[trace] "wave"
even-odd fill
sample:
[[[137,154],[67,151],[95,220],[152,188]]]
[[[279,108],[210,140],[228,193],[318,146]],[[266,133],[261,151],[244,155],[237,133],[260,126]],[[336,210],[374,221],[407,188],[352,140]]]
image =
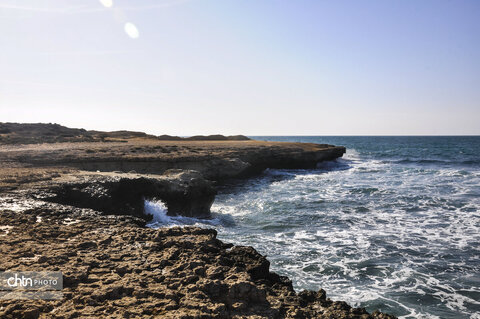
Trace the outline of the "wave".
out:
[[[459,282],[465,272],[479,273],[480,265],[475,257],[480,253],[475,244],[479,239],[480,219],[479,180],[480,175],[475,169],[441,168],[415,169],[400,167],[377,159],[359,158],[342,159],[326,164],[325,169],[301,170],[271,170],[238,193],[219,193],[212,210],[230,214],[238,222],[237,227],[220,230],[218,238],[244,245],[251,245],[270,258],[273,271],[293,278],[295,289],[326,289],[334,299],[340,299],[373,310],[379,307],[402,318],[468,317],[478,305],[474,302],[477,290],[469,294],[463,292],[472,288],[472,281]],[[349,169],[341,170],[344,163]],[[438,283],[431,279],[438,278]]]
[[[153,216],[153,218],[147,225],[147,227],[154,228],[164,227],[185,226],[196,226],[201,227],[216,226],[227,225],[225,226],[233,225],[234,223],[233,219],[227,215],[220,216],[217,214],[214,218],[208,219],[203,219],[190,217],[178,216],[170,216],[167,214],[168,212],[166,205],[161,201],[157,200],[145,200],[144,205],[144,214]]]
[[[403,164],[427,164],[448,165],[460,165],[471,166],[480,165],[480,161],[476,160],[467,160],[459,161],[451,160],[429,159],[418,159],[404,158],[406,159],[386,160],[382,161],[386,163]]]

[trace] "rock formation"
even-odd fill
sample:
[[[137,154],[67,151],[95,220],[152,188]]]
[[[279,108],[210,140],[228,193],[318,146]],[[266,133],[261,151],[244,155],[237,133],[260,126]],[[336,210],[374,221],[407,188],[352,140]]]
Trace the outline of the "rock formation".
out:
[[[173,170],[167,170],[164,175],[152,175],[124,174],[120,173],[112,174],[93,173],[73,174],[69,176],[71,180],[67,181],[63,178],[57,183],[51,182],[44,184],[45,188],[38,187],[42,190],[52,194],[48,196],[43,196],[46,200],[82,208],[90,208],[106,214],[130,215],[150,220],[151,216],[144,216],[144,199],[157,199],[162,201],[167,205],[169,215],[178,215],[205,218],[210,216],[210,208],[214,200],[216,192],[211,182],[207,181],[197,171]]]

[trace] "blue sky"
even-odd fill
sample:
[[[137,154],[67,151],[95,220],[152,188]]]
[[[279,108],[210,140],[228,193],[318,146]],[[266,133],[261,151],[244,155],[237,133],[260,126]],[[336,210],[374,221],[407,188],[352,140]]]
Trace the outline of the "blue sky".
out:
[[[0,121],[29,122],[56,122],[68,126],[104,130],[131,129],[157,134],[191,135],[196,134],[300,135],[393,135],[480,134],[480,1],[412,1],[375,1],[169,0],[109,0],[79,0],[0,0]],[[127,22],[139,34],[134,39],[124,29]]]

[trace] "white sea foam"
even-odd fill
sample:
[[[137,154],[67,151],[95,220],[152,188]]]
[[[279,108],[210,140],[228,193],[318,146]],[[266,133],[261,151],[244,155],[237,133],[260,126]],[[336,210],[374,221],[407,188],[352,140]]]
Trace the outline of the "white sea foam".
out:
[[[202,219],[189,217],[179,216],[171,216],[167,215],[168,211],[166,205],[162,201],[156,200],[152,201],[146,200],[144,204],[144,210],[145,214],[153,216],[153,219],[146,226],[153,228],[163,227],[184,226],[188,225],[191,226],[217,226],[221,225],[222,221],[218,218],[208,219]]]
[[[385,303],[390,306],[383,310],[395,309],[401,318],[439,318],[439,316],[417,308],[418,299],[435,300],[446,309],[466,315],[470,312],[465,305],[475,303],[472,297],[462,296],[449,282],[462,274],[449,271],[449,267],[474,267],[470,271],[479,272],[478,257],[465,255],[464,250],[474,250],[480,240],[479,198],[465,201],[463,196],[472,192],[479,184],[478,175],[457,170],[422,169],[408,166],[394,166],[386,161],[373,160],[363,161],[357,153],[347,158],[349,169],[327,169],[323,166],[317,171],[299,171],[293,177],[290,171],[274,183],[255,181],[255,187],[239,195],[220,194],[214,206],[215,211],[227,211],[237,219],[239,225],[247,224],[245,229],[225,229],[219,234],[220,238],[254,246],[269,256],[274,270],[290,276],[298,289],[326,289],[332,298],[345,300],[364,306]],[[477,260],[473,265],[457,259],[456,255]],[[282,175],[272,170],[269,175]],[[473,289],[466,284],[462,289]],[[471,253],[478,254],[478,248]]]
[[[291,278],[296,289],[325,289],[332,299],[338,299],[373,310],[379,307],[384,311],[396,313],[400,318],[444,318],[447,313],[451,318],[472,316],[472,307],[478,307],[479,288],[475,286],[480,273],[480,195],[480,174],[474,169],[464,169],[395,163],[387,160],[365,159],[359,152],[349,151],[344,158],[319,167],[315,170],[268,170],[262,177],[250,180],[238,186],[235,192],[220,192],[212,208],[218,219],[228,216],[235,220],[234,228],[222,222],[218,225],[220,239],[242,245],[251,245],[268,256],[273,270]],[[470,281],[466,273],[474,276]],[[164,224],[172,224],[170,219]]]

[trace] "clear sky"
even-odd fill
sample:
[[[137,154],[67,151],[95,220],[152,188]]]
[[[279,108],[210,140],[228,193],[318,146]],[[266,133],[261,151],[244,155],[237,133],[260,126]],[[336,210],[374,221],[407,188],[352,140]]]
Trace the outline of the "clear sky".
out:
[[[104,130],[130,129],[159,134],[187,135],[200,134],[293,135],[353,135],[480,134],[480,1],[404,0],[388,1],[218,0],[0,0],[0,122],[54,122],[73,127]]]

